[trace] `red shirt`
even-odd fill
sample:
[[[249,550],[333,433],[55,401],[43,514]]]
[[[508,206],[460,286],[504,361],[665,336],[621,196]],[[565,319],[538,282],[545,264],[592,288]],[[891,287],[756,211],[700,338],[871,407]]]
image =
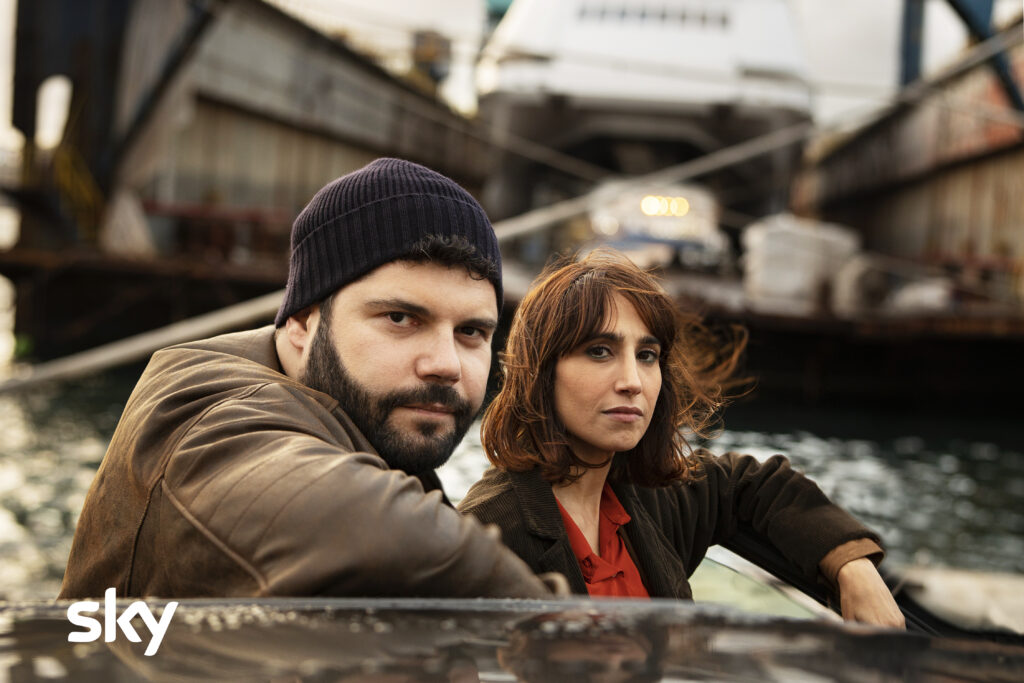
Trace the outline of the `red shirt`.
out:
[[[566,510],[558,503],[559,508],[573,552],[576,557],[587,586],[588,594],[593,597],[649,597],[636,566],[627,550],[623,539],[618,533],[619,527],[629,522],[630,518],[607,482],[602,491],[599,514],[599,554],[594,553],[585,537]]]

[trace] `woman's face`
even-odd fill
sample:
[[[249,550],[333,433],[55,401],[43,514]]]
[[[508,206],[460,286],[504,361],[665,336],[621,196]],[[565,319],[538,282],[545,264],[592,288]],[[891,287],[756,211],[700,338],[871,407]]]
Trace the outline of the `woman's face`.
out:
[[[637,444],[649,426],[661,387],[660,341],[653,336],[632,305],[623,296],[615,295],[601,332],[574,349],[558,361],[555,370],[554,398],[556,414],[568,432],[570,445],[577,456],[586,461],[596,463],[606,460],[614,453],[629,450]]]

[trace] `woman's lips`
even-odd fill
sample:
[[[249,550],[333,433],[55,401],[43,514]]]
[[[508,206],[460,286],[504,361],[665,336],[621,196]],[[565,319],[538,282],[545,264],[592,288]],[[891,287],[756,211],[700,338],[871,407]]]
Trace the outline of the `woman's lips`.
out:
[[[641,420],[643,416],[643,411],[637,407],[629,406],[619,406],[602,412],[612,419],[616,421],[629,423]]]

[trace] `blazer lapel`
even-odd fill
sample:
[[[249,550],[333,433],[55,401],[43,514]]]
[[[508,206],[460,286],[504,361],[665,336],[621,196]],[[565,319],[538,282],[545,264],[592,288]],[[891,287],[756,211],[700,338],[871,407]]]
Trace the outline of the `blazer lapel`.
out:
[[[537,469],[524,472],[510,472],[509,476],[529,533],[543,543],[546,548],[536,560],[540,571],[561,573],[568,580],[572,593],[588,594],[586,584],[571,546],[550,484],[541,477]]]
[[[611,487],[630,516],[630,521],[619,530],[625,534],[627,546],[650,596],[655,597],[690,599],[692,596],[682,563],[674,553],[661,531],[642,505],[633,485],[626,483],[613,483]]]

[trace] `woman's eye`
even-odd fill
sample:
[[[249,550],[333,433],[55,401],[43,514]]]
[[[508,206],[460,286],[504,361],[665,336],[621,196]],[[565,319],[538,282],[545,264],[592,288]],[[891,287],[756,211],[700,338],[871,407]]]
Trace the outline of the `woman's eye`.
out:
[[[659,354],[653,350],[643,350],[638,353],[637,357],[641,362],[650,363],[656,363],[659,358]]]
[[[601,346],[595,346],[587,349],[586,354],[590,357],[596,359],[603,359],[609,357],[611,352],[607,347]]]

